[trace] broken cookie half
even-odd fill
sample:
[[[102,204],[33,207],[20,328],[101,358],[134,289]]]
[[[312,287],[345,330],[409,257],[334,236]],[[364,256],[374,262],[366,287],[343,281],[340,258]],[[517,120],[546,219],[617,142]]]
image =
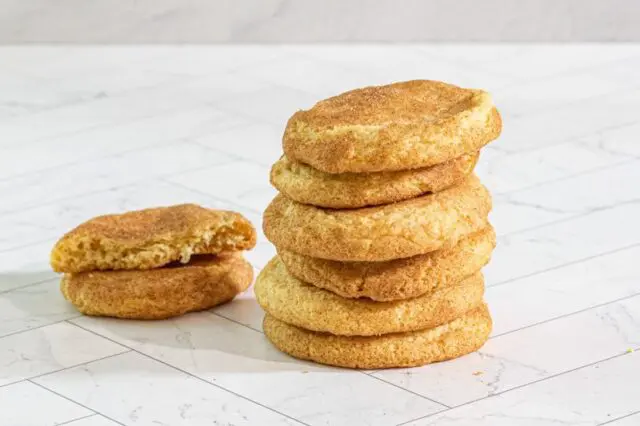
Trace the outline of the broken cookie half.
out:
[[[80,225],[62,237],[53,248],[50,259],[53,270],[57,272],[75,273],[94,270],[149,269],[156,268],[174,262],[188,263],[192,255],[211,254],[252,249],[256,242],[256,232],[251,223],[239,213],[228,211],[209,209],[193,204],[184,204],[175,206],[154,208],[96,217]]]

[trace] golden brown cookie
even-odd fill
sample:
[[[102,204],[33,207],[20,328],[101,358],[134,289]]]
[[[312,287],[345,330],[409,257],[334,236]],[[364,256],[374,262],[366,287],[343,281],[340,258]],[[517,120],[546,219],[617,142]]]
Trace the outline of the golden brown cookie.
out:
[[[289,159],[311,165],[316,169],[329,173],[390,171],[427,167],[453,159],[465,153],[476,151],[499,136],[502,126],[501,118],[489,94],[481,90],[467,89],[436,81],[415,80],[353,90],[319,102],[309,110],[296,112],[288,121],[283,138],[283,149]]]
[[[64,296],[81,312],[88,315],[105,316],[134,319],[162,319],[180,315],[194,311],[205,310],[230,300],[248,288],[253,278],[252,266],[242,257],[241,252],[221,254],[217,256],[209,255],[194,256],[188,264],[173,264],[161,268],[143,271],[136,270],[100,271],[65,274],[62,279],[61,290]]]
[[[491,317],[485,304],[448,323],[432,329],[402,333],[396,333],[379,336],[338,336],[306,330],[283,322],[268,314],[264,318],[263,328],[266,336],[278,349],[294,357],[319,363],[351,368],[373,369],[417,366],[459,357],[479,349],[488,339],[492,326]]]
[[[351,173],[331,174],[322,172],[304,164],[290,161],[285,155],[274,164],[271,170],[271,183],[282,193],[297,202],[330,208],[356,208],[391,203],[442,190],[461,182],[471,174],[479,157],[478,153],[474,152],[427,168],[401,171],[369,173]]]
[[[491,198],[489,192],[473,174],[463,183],[443,191],[388,205],[350,210],[332,210],[298,203],[280,194],[273,200],[264,213],[263,229],[266,236],[273,244],[280,248],[313,257],[343,261],[383,261],[408,257],[454,246],[461,239],[486,227],[488,214],[491,208]]]
[[[393,302],[376,302],[369,299],[348,299],[331,292],[303,282],[290,275],[276,255],[258,275],[254,289],[257,301],[267,313],[282,321],[305,329],[337,335],[360,336],[370,336],[432,328],[449,322],[482,303],[484,291],[484,281],[481,273],[477,273],[458,283],[443,287],[426,296]]]
[[[341,262],[309,257],[285,250],[278,250],[279,256],[290,274],[303,281],[331,291],[343,297],[350,298],[366,297],[378,301],[389,301],[406,299],[427,294],[438,288],[459,282],[478,271],[488,263],[496,243],[496,238],[494,229],[490,226],[463,239],[454,247],[435,251],[422,255],[383,262]]]
[[[250,222],[238,213],[204,208],[193,204],[185,204],[168,207],[153,208],[119,214],[100,216],[83,223],[62,237],[56,244],[51,254],[51,265],[55,272],[80,272],[94,270],[140,269],[156,268],[175,261],[188,262],[191,255],[202,254],[215,254],[227,251],[251,249],[256,243],[256,232]]]

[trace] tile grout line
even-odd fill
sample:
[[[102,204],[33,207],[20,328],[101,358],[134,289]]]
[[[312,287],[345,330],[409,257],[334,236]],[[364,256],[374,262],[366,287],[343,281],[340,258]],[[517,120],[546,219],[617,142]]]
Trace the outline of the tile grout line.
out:
[[[68,425],[77,421],[94,417],[99,415],[98,413],[94,413],[89,415],[77,418],[72,420],[66,421],[62,423],[58,423],[54,426],[61,426]]]
[[[520,280],[566,267],[571,266],[599,258],[599,257],[603,257],[634,248],[640,246],[640,242],[599,253],[559,265],[557,265],[527,274],[515,277],[502,281],[493,284],[487,285],[487,288],[497,287],[509,284]]]
[[[616,89],[581,99],[573,99],[570,101],[555,105],[554,105],[553,109],[542,108],[513,114],[511,116],[515,118],[519,118],[523,116],[535,116],[542,115],[548,111],[567,110],[574,106],[583,104],[583,103],[603,100],[607,100],[619,98],[621,95],[631,93],[636,93],[640,92],[640,86],[636,86],[632,86]],[[516,87],[521,86],[524,82],[514,82],[513,86]],[[510,88],[506,86],[499,90],[501,90]],[[542,81],[546,79],[547,78],[540,80]]]
[[[82,314],[76,314],[74,316],[53,322],[46,324],[41,325],[34,327],[21,330],[9,333],[4,335],[0,335],[0,340],[8,337],[40,329],[50,326],[58,324],[71,320],[76,319],[83,316]]]
[[[230,205],[235,208],[247,210],[255,214],[261,215],[262,213],[255,209],[244,205],[239,204],[236,202],[226,200],[207,193],[197,189],[191,188],[187,186],[180,183],[174,182],[166,179],[166,177],[160,177],[159,180],[168,184],[190,191],[199,194],[207,196],[213,199]],[[185,173],[189,173],[189,171]]]
[[[130,352],[131,350],[119,344],[124,350],[120,352],[108,355],[77,364],[43,373],[32,377],[17,380],[13,382],[0,385],[0,388],[10,386],[22,382],[30,381],[53,374],[68,370],[74,368],[79,367],[95,362],[100,361],[111,358]]]
[[[216,76],[238,76],[238,71],[249,65],[258,65],[275,61],[284,54],[273,58],[254,60],[242,65],[226,68],[215,74],[209,73],[198,75],[164,71],[156,72],[172,77],[178,77],[181,81],[167,81],[154,84],[150,86],[136,87],[99,98],[93,97],[76,102],[63,104],[49,108],[41,109],[8,117],[8,121],[3,119],[2,123],[10,122],[16,119],[24,119],[35,115],[48,114],[64,108],[73,108],[109,99],[124,100],[137,97],[146,93],[156,93],[160,90],[174,89]],[[187,112],[199,108],[212,107],[211,102],[203,101],[202,102],[179,110],[171,110],[158,113],[153,113],[121,122],[127,124],[167,115],[173,115],[183,112]],[[59,133],[49,137],[36,138],[26,141],[25,145],[37,144],[51,138],[61,138],[105,127],[110,127],[119,123],[104,123],[91,126],[85,129]],[[52,79],[33,78],[50,84]],[[255,81],[268,86],[269,82],[257,79]],[[250,117],[240,113],[235,114],[246,119]],[[214,109],[218,112],[229,113],[220,109]],[[233,99],[231,95],[221,100]],[[281,85],[277,87],[287,87]]]
[[[591,102],[602,99],[607,100],[610,98],[616,98],[624,94],[631,92],[636,92],[640,90],[640,85],[633,85],[635,86],[625,87],[608,92],[580,99],[553,105],[550,109],[543,106],[534,109],[520,110],[509,114],[512,119],[518,119],[527,116],[532,116],[543,115],[548,111],[563,110],[567,110],[576,105],[579,105],[584,102]],[[516,87],[522,83],[516,83],[512,86]],[[508,86],[501,89],[508,89]]]
[[[253,159],[249,158],[243,157],[235,153],[225,151],[219,148],[210,146],[207,144],[202,142],[198,139],[191,140],[190,143],[200,146],[200,147],[222,153],[234,158],[241,162],[244,162],[267,169],[267,174],[265,176],[268,180],[268,175],[271,168],[272,164],[267,164],[261,163]]]
[[[554,142],[540,146],[525,147],[516,151],[506,151],[507,155],[523,153],[533,152],[559,145],[567,143],[577,142],[587,137],[604,132],[611,131],[640,124],[640,120],[634,120],[608,126],[595,130],[591,132],[562,138]]]
[[[16,179],[25,178],[32,174],[45,173],[80,165],[89,164],[107,159],[130,154],[142,151],[165,147],[182,142],[190,143],[184,138],[178,138],[160,143],[143,146],[118,152],[111,153],[97,157],[88,158],[45,168],[36,170],[30,172],[22,173],[0,178],[0,183]]]
[[[568,317],[622,301],[640,296],[640,293],[633,294],[610,301],[573,312],[534,323],[520,328],[496,335],[490,336],[489,340],[507,335],[543,324],[555,321],[563,318]],[[568,371],[562,372],[537,380],[514,387],[498,393],[489,395],[457,406],[452,407],[434,400],[431,400],[447,407],[447,410],[452,409],[488,398],[542,381],[555,377],[605,361],[612,359],[619,356],[629,354],[626,350],[624,353],[618,354],[604,359],[580,366],[574,368]],[[382,381],[404,389],[382,378],[372,376]],[[441,412],[433,413],[432,415],[438,414],[445,411],[439,411]],[[402,423],[398,426],[406,424],[407,423]],[[639,349],[635,348],[634,352]],[[480,349],[478,352],[482,352]]]
[[[196,145],[204,149],[213,151],[225,154],[233,158],[238,161],[242,162],[246,162],[264,167],[269,167],[264,165],[257,163],[253,160],[242,157],[235,153],[226,152],[215,147],[212,147],[206,144],[199,141],[200,137],[195,139],[188,142],[195,145]],[[241,125],[236,127],[242,127]]]
[[[30,113],[20,114],[14,118],[30,117],[31,118],[35,115],[47,114],[57,110],[72,107],[70,108],[107,100],[121,100],[133,97],[140,94],[146,94],[143,92],[153,93],[160,89],[173,88],[191,84],[196,81],[209,77],[209,75],[193,76],[182,74],[178,75],[171,73],[166,73],[166,75],[177,76],[183,80],[172,82],[163,82],[154,84],[150,86],[131,88],[122,92],[109,95],[99,98],[90,98],[79,102],[68,104],[64,104],[58,107],[42,109]],[[114,123],[105,123],[95,125],[85,129],[62,133],[51,137],[43,137],[30,140],[24,143],[25,146],[36,144],[48,139],[66,137],[105,127],[110,127]],[[151,118],[160,117],[166,114],[174,114],[174,111],[169,111],[149,114],[136,118],[127,120],[122,124],[128,124],[133,123]],[[183,111],[190,111],[196,109],[196,107],[189,107]],[[54,80],[48,80],[49,84]]]
[[[61,202],[90,196],[136,185],[145,182],[162,181],[168,183],[164,179],[170,177],[191,172],[194,172],[218,166],[226,165],[234,162],[233,158],[221,151],[215,150],[220,154],[229,157],[229,160],[218,163],[210,163],[201,166],[174,172],[156,175],[134,180],[121,185],[111,186],[97,191],[85,192],[79,194],[71,195],[49,201],[39,204],[26,205],[14,210],[10,210],[0,211],[0,217],[6,215],[14,214],[26,210],[34,209],[51,205]],[[186,144],[201,147],[186,140],[182,139],[170,143],[166,146],[175,145],[182,145]],[[3,249],[0,252],[10,251],[12,249]],[[208,149],[213,151],[213,148]]]
[[[401,426],[406,425],[412,422],[428,418],[459,408],[467,406],[480,401],[496,397],[516,390],[542,382],[558,377],[583,369],[602,363],[610,361],[630,354],[626,351],[597,361],[596,361],[555,374],[524,384],[484,397],[469,401],[438,412],[410,420],[406,422],[398,424],[397,426]]]
[[[368,376],[374,379],[397,388],[421,398],[446,408],[447,409],[451,409],[452,407],[448,405],[428,397],[419,393],[406,388],[404,388],[396,384],[387,381],[379,377],[372,375],[375,373],[367,373],[358,369],[359,372]]]
[[[229,109],[225,103],[234,98],[230,97],[225,99],[215,100],[203,101],[204,105],[213,107],[215,109],[220,112],[238,116],[247,121],[251,122],[255,122],[268,125],[283,126],[286,124],[286,119],[278,123],[277,124],[266,119],[260,114],[247,114],[246,112]],[[255,91],[256,92],[273,89],[292,92],[296,92],[297,95],[302,95],[314,98],[314,104],[321,100],[321,95],[309,92],[305,90],[289,86],[284,85],[280,83],[271,81],[266,81],[252,76],[253,81],[264,85],[266,86]],[[238,72],[240,68],[231,74],[243,78],[248,78],[243,74]],[[295,113],[298,110],[292,107],[291,114]],[[239,95],[235,95],[236,98],[244,94]],[[254,94],[249,92],[247,95]]]
[[[231,322],[249,329],[258,333],[262,335],[264,335],[265,334],[261,331],[256,329],[246,324],[244,324],[236,320],[227,317],[219,313],[208,310],[209,311],[204,311]]]
[[[629,413],[629,414],[613,419],[607,421],[603,423],[600,423],[596,426],[601,426],[614,423],[620,420],[621,420],[640,414],[640,410],[637,410],[637,411]]]
[[[43,240],[39,240],[21,245],[16,246],[12,246],[8,248],[6,248],[0,249],[0,253],[7,253],[16,250],[18,250],[26,248],[40,244],[49,243],[53,246],[55,242],[55,237],[54,237]],[[0,217],[1,217],[3,213],[0,213]]]
[[[72,365],[55,370],[40,374],[36,376],[30,377],[26,379],[19,380],[15,382],[0,386],[1,387],[13,385],[21,382],[30,381],[53,374],[72,369],[72,368],[81,367],[85,365],[90,364],[93,362],[101,361],[131,352],[131,350],[123,346],[118,343],[118,346],[122,346],[123,351],[114,354],[108,355],[103,356],[98,358]]]
[[[0,295],[13,292],[14,291],[20,290],[40,284],[42,284],[46,283],[50,281],[52,282],[56,281],[60,279],[59,277],[51,277],[53,278],[49,278],[31,283],[25,284],[21,286],[13,288],[6,290],[0,291]]]
[[[176,88],[206,79],[211,78],[212,74],[195,75],[167,73],[167,75],[177,75],[182,80],[175,82],[168,82],[158,83],[151,86],[140,87],[129,90],[102,98],[91,98],[85,101],[72,104],[68,104],[53,108],[41,110],[16,116],[15,118],[21,118],[29,116],[31,118],[35,115],[46,114],[63,108],[80,106],[107,99],[116,100],[121,100],[134,97],[142,92],[157,93],[158,90],[170,88]],[[208,102],[204,101],[181,109],[171,110],[156,113],[146,114],[140,117],[128,119],[121,122],[96,124],[87,128],[33,139],[24,142],[24,146],[36,144],[52,139],[58,139],[76,135],[96,130],[122,125],[126,125],[165,116],[171,117],[177,114],[188,112],[204,108],[212,108],[214,111],[229,114],[229,111],[225,111],[220,109]],[[237,75],[238,70],[243,67],[233,67],[224,70],[216,75]],[[236,115],[246,119],[247,117],[242,114],[236,113]],[[259,60],[254,63],[260,63],[266,60]]]
[[[125,189],[144,183],[163,183],[169,185],[178,187],[184,190],[208,197],[215,201],[229,204],[236,208],[248,210],[255,214],[262,214],[256,210],[206,193],[165,179],[166,178],[186,173],[207,169],[211,167],[220,166],[233,163],[232,161],[218,164],[204,166],[174,173],[138,180],[119,186],[110,187],[103,190],[66,197],[39,205],[26,208],[29,209],[35,209],[54,204],[60,201],[67,201],[75,199],[80,199],[98,194],[111,192],[116,190]],[[23,245],[0,249],[0,253],[4,253],[32,246],[49,242],[55,243],[55,237],[45,239],[32,242]],[[0,212],[0,216],[14,214],[19,210]],[[227,156],[225,152],[216,151]],[[211,150],[215,150],[214,148],[207,148]],[[185,143],[192,144],[190,142]]]
[[[84,405],[65,396],[36,382],[30,380],[26,380],[26,381],[35,385],[62,398],[84,408],[90,411],[95,414],[99,414],[107,419],[112,421],[121,426],[127,426],[120,422],[119,422],[112,418],[104,414],[105,413],[98,412]]]
[[[585,176],[613,168],[626,166],[635,162],[638,161],[638,158],[632,157],[627,157],[621,161],[587,170],[558,178],[537,183],[512,190],[500,192],[493,192],[491,193],[497,197],[507,196],[521,192],[546,186],[547,185],[554,184],[577,177]]]
[[[489,339],[497,338],[530,328],[540,325],[576,315],[592,310],[596,309],[630,299],[632,299],[640,296],[640,292],[621,297],[617,299],[612,300],[602,303],[594,305],[572,312],[558,316],[550,318],[534,323],[512,330],[499,334],[491,336]]]
[[[199,381],[234,395],[242,399],[250,402],[289,419],[306,426],[311,426],[297,419],[249,398],[240,394],[225,388],[215,383],[209,381],[191,373],[178,367],[172,365],[164,361],[139,351],[136,349],[116,341],[110,338],[72,322],[67,322],[78,328],[117,344],[130,350],[128,353],[132,352],[149,359],[164,365],[174,370],[179,371]]]
[[[407,392],[421,398],[445,407],[450,407],[445,404],[410,390],[399,386],[393,383],[384,380],[378,377],[371,375],[374,373],[368,373],[364,371],[360,370],[355,370],[355,372],[362,374],[371,378],[392,386]],[[206,311],[212,314],[237,324],[243,326],[260,334],[266,338],[264,332],[255,329],[247,325],[226,317],[222,315],[211,311]],[[291,356],[289,355],[285,353],[286,355]]]
[[[618,203],[589,209],[588,211],[567,216],[560,219],[554,220],[538,225],[520,229],[507,233],[498,235],[498,238],[502,238],[520,234],[539,229],[586,217],[595,213],[614,209],[623,206],[634,203],[639,200],[633,200],[625,201]],[[530,207],[533,205],[529,204],[524,206]]]

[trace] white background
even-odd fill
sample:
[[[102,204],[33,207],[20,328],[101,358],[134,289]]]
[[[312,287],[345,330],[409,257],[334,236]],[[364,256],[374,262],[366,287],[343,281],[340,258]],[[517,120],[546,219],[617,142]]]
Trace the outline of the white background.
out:
[[[640,41],[640,2],[635,0],[328,0],[31,0],[0,0],[0,43],[43,42],[102,43],[304,42],[408,41]]]

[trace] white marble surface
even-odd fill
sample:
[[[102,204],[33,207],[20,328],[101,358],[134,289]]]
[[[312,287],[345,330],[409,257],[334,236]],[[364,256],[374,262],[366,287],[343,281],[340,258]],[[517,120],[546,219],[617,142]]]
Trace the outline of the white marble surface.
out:
[[[582,46],[493,45],[321,46],[254,47],[0,47],[0,259],[0,425],[146,426],[290,424],[323,425],[454,425],[459,426],[640,425],[640,401],[636,390],[640,375],[640,273],[636,263],[640,253],[640,114],[640,45]],[[496,196],[492,218],[500,239],[492,263],[486,268],[487,296],[496,323],[491,339],[479,352],[451,362],[414,369],[360,372],[324,367],[292,359],[276,351],[261,334],[262,314],[250,290],[231,303],[206,312],[160,322],[130,322],[82,317],[59,295],[56,276],[48,269],[47,254],[55,239],[76,224],[98,214],[187,201],[241,211],[259,227],[261,212],[275,192],[268,184],[269,165],[280,155],[280,135],[289,114],[347,88],[409,78],[434,78],[489,89],[501,107],[505,124],[504,136],[485,150],[477,171]],[[275,252],[261,234],[257,248],[246,255],[258,271]]]

